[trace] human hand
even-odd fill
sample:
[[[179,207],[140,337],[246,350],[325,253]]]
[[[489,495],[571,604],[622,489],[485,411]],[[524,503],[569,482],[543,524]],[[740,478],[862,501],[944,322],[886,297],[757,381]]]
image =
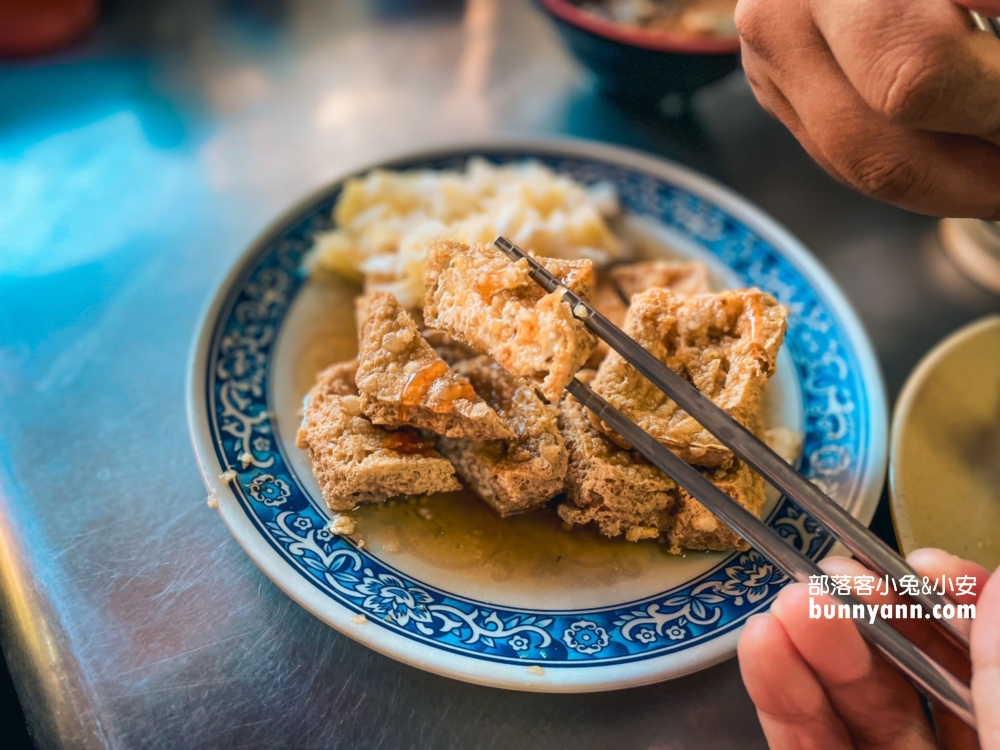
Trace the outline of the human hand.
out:
[[[759,102],[791,130],[806,150],[827,171],[869,195],[912,210],[933,215],[1000,220],[1000,39],[974,29],[966,7],[993,16],[1000,15],[999,0],[738,0],[736,20],[742,42],[743,67]]]
[[[808,585],[795,583],[784,587],[768,613],[750,618],[739,641],[738,654],[743,679],[772,750],[862,748],[885,750],[962,750],[979,747],[975,733],[944,708],[933,708],[938,737],[927,722],[916,692],[907,679],[862,639],[851,619],[810,619]],[[973,595],[955,596],[956,602],[977,604],[976,618],[972,622],[972,690],[982,749],[1000,750],[1000,575],[990,576],[984,568],[939,550],[927,549],[913,552],[907,559],[919,575],[932,579],[972,576],[976,581]],[[968,664],[957,650],[924,620],[897,620],[893,622],[908,639],[963,680],[969,679]],[[871,575],[855,560],[833,557],[819,563],[827,575]],[[856,596],[868,605],[903,602],[899,595]],[[834,603],[829,596],[813,597],[817,603]]]

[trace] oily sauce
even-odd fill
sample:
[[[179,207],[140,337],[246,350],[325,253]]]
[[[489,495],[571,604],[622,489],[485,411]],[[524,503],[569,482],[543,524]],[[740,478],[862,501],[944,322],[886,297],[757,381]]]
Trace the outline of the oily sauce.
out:
[[[415,430],[403,428],[388,433],[381,438],[381,447],[406,455],[430,455],[435,449],[434,439],[425,437]]]
[[[567,590],[613,585],[638,578],[671,557],[664,546],[655,542],[632,543],[621,539],[608,539],[588,528],[566,529],[552,507],[502,518],[469,490],[433,495],[416,499],[390,501],[383,505],[362,506],[350,514],[357,524],[354,539],[364,540],[365,548],[390,564],[397,564],[404,555],[432,562],[434,566],[473,581],[487,580],[506,584]]]
[[[447,373],[449,369],[447,364],[443,360],[439,360],[423,370],[416,371],[409,376],[404,386],[399,402],[404,406],[415,406],[421,404],[436,380]]]
[[[408,377],[400,397],[400,419],[407,419],[407,409],[423,404],[436,413],[446,413],[452,411],[457,400],[463,399],[471,401],[476,400],[476,393],[468,382],[452,377],[445,377],[449,372],[449,366],[442,360],[438,360],[427,367],[413,373]]]

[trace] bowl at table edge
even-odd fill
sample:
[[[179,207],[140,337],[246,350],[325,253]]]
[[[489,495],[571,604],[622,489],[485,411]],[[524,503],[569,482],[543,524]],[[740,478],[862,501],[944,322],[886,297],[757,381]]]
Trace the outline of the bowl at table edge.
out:
[[[685,108],[687,98],[697,90],[716,82],[736,70],[739,63],[740,41],[737,35],[723,37],[683,34],[625,26],[600,17],[564,0],[537,0],[538,4],[553,20],[560,34],[574,55],[595,74],[602,90],[612,98],[634,107],[676,115]]]
[[[991,315],[971,323],[950,334],[927,353],[908,378],[897,401],[892,421],[889,476],[890,506],[897,535],[904,555],[922,547],[937,547],[993,570],[1000,562],[1000,464],[997,460],[1000,438],[1000,315]]]

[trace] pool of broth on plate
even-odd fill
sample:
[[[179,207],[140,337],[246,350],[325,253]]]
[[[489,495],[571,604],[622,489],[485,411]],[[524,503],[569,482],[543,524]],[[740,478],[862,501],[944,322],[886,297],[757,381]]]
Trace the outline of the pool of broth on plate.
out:
[[[349,514],[356,522],[355,540],[364,540],[365,548],[391,565],[394,557],[408,556],[433,561],[435,566],[460,575],[467,570],[469,577],[513,584],[520,581],[535,586],[557,585],[560,589],[587,588],[595,584],[612,585],[639,577],[671,556],[662,544],[650,541],[632,543],[622,539],[606,539],[590,528],[567,528],[552,507],[503,518],[469,490],[453,493],[433,495],[416,499],[390,501],[384,505],[360,507]]]
[[[471,579],[503,582],[509,586],[522,582],[533,587],[569,590],[614,585],[664,570],[664,563],[685,561],[685,566],[708,562],[720,553],[688,551],[682,556],[670,555],[665,544],[650,539],[632,543],[621,537],[609,540],[591,527],[570,527],[561,521],[551,504],[541,509],[503,518],[468,488],[459,492],[388,501],[384,504],[361,506],[349,513],[356,523],[355,540],[364,540],[365,548],[392,565],[394,557],[433,561],[433,566]],[[774,408],[774,392],[767,388],[764,401],[765,421]],[[778,494],[771,491],[764,512],[765,517]]]

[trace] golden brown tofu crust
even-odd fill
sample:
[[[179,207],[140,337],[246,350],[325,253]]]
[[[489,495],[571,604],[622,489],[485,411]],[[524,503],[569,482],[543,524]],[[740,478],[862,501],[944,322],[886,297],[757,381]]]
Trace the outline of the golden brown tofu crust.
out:
[[[471,247],[451,241],[441,241],[431,247],[425,278],[426,294],[424,313],[427,324],[445,331],[478,351],[486,353],[516,377],[531,378],[550,403],[558,401],[564,388],[587,360],[597,341],[579,320],[575,319],[559,292],[547,293],[530,278],[526,260],[513,263],[498,249],[480,245]],[[588,260],[576,261],[542,258],[543,265],[573,291],[586,297],[594,281],[593,264]]]
[[[438,354],[442,358],[450,365],[463,360],[479,356],[479,353],[446,332],[438,329],[426,328],[421,331],[424,338]]]
[[[785,309],[771,296],[757,289],[735,290],[683,299],[664,289],[652,289],[633,297],[623,330],[658,359],[686,379],[732,417],[751,429],[756,429],[765,384],[774,372],[776,359],[785,333]],[[689,463],[709,467],[728,466],[733,460],[732,453],[674,402],[625,361],[617,352],[611,351],[602,363],[593,384],[594,390],[650,434]],[[602,422],[596,425],[623,448],[629,445]]]
[[[748,548],[744,541],[659,469],[650,465],[639,455],[616,445],[594,427],[585,408],[570,395],[560,403],[559,423],[570,455],[566,481],[566,500],[559,505],[558,513],[564,521],[573,525],[595,524],[601,533],[609,537],[625,536],[629,541],[661,538],[674,555],[687,550],[723,551]],[[702,470],[710,480],[743,507],[759,517],[766,498],[764,480],[738,459],[728,469]],[[579,378],[586,381],[590,371],[582,371]]]
[[[334,511],[347,511],[360,504],[382,502],[397,495],[416,495],[459,490],[460,486],[454,475],[454,467],[434,449],[432,441],[412,428],[391,431],[373,424],[362,412],[355,379],[358,362],[353,360],[333,365],[321,372],[308,396],[303,423],[298,431],[296,445],[310,456],[313,471],[328,506]]]
[[[456,374],[422,336],[412,318],[388,292],[372,292],[358,298],[356,306],[359,329],[359,366],[356,372],[362,410],[374,424],[395,427],[408,425],[430,430],[438,434],[480,440],[511,438],[513,433],[496,412],[479,397],[465,378]]]
[[[691,550],[726,551],[735,549],[744,550],[749,549],[749,545],[719,519],[684,490],[679,490],[676,502],[663,529],[663,535],[671,553],[678,554],[686,549]],[[744,508],[759,517],[766,499],[766,487],[762,477],[737,458],[729,468],[702,471],[712,482]]]
[[[666,289],[681,297],[688,297],[712,292],[708,266],[700,261],[681,261],[653,260],[617,266],[609,271],[609,275],[623,298],[628,302],[635,295],[654,288]]]
[[[639,455],[616,445],[592,425],[585,407],[568,394],[559,405],[559,426],[567,446],[569,458],[565,489],[566,500],[559,505],[558,512],[563,520],[573,525],[595,523],[603,535],[611,537],[624,535],[631,541],[658,536],[679,491],[678,486],[660,470],[649,464]],[[593,371],[581,371],[579,378],[584,381],[593,375]]]
[[[514,439],[479,442],[465,439],[442,438],[438,444],[440,451],[450,459],[463,479],[489,504],[502,515],[525,511],[541,506],[562,490],[567,468],[567,453],[565,444],[558,428],[556,407],[542,401],[528,382],[516,379],[487,356],[481,356],[455,364],[456,370],[469,379],[476,391],[502,415],[515,433]]]
[[[588,300],[593,308],[620,329],[624,322],[627,312],[627,305],[620,294],[615,284],[607,274],[600,273],[595,287]],[[592,369],[598,367],[611,348],[602,340],[598,339],[597,344],[584,366]]]

